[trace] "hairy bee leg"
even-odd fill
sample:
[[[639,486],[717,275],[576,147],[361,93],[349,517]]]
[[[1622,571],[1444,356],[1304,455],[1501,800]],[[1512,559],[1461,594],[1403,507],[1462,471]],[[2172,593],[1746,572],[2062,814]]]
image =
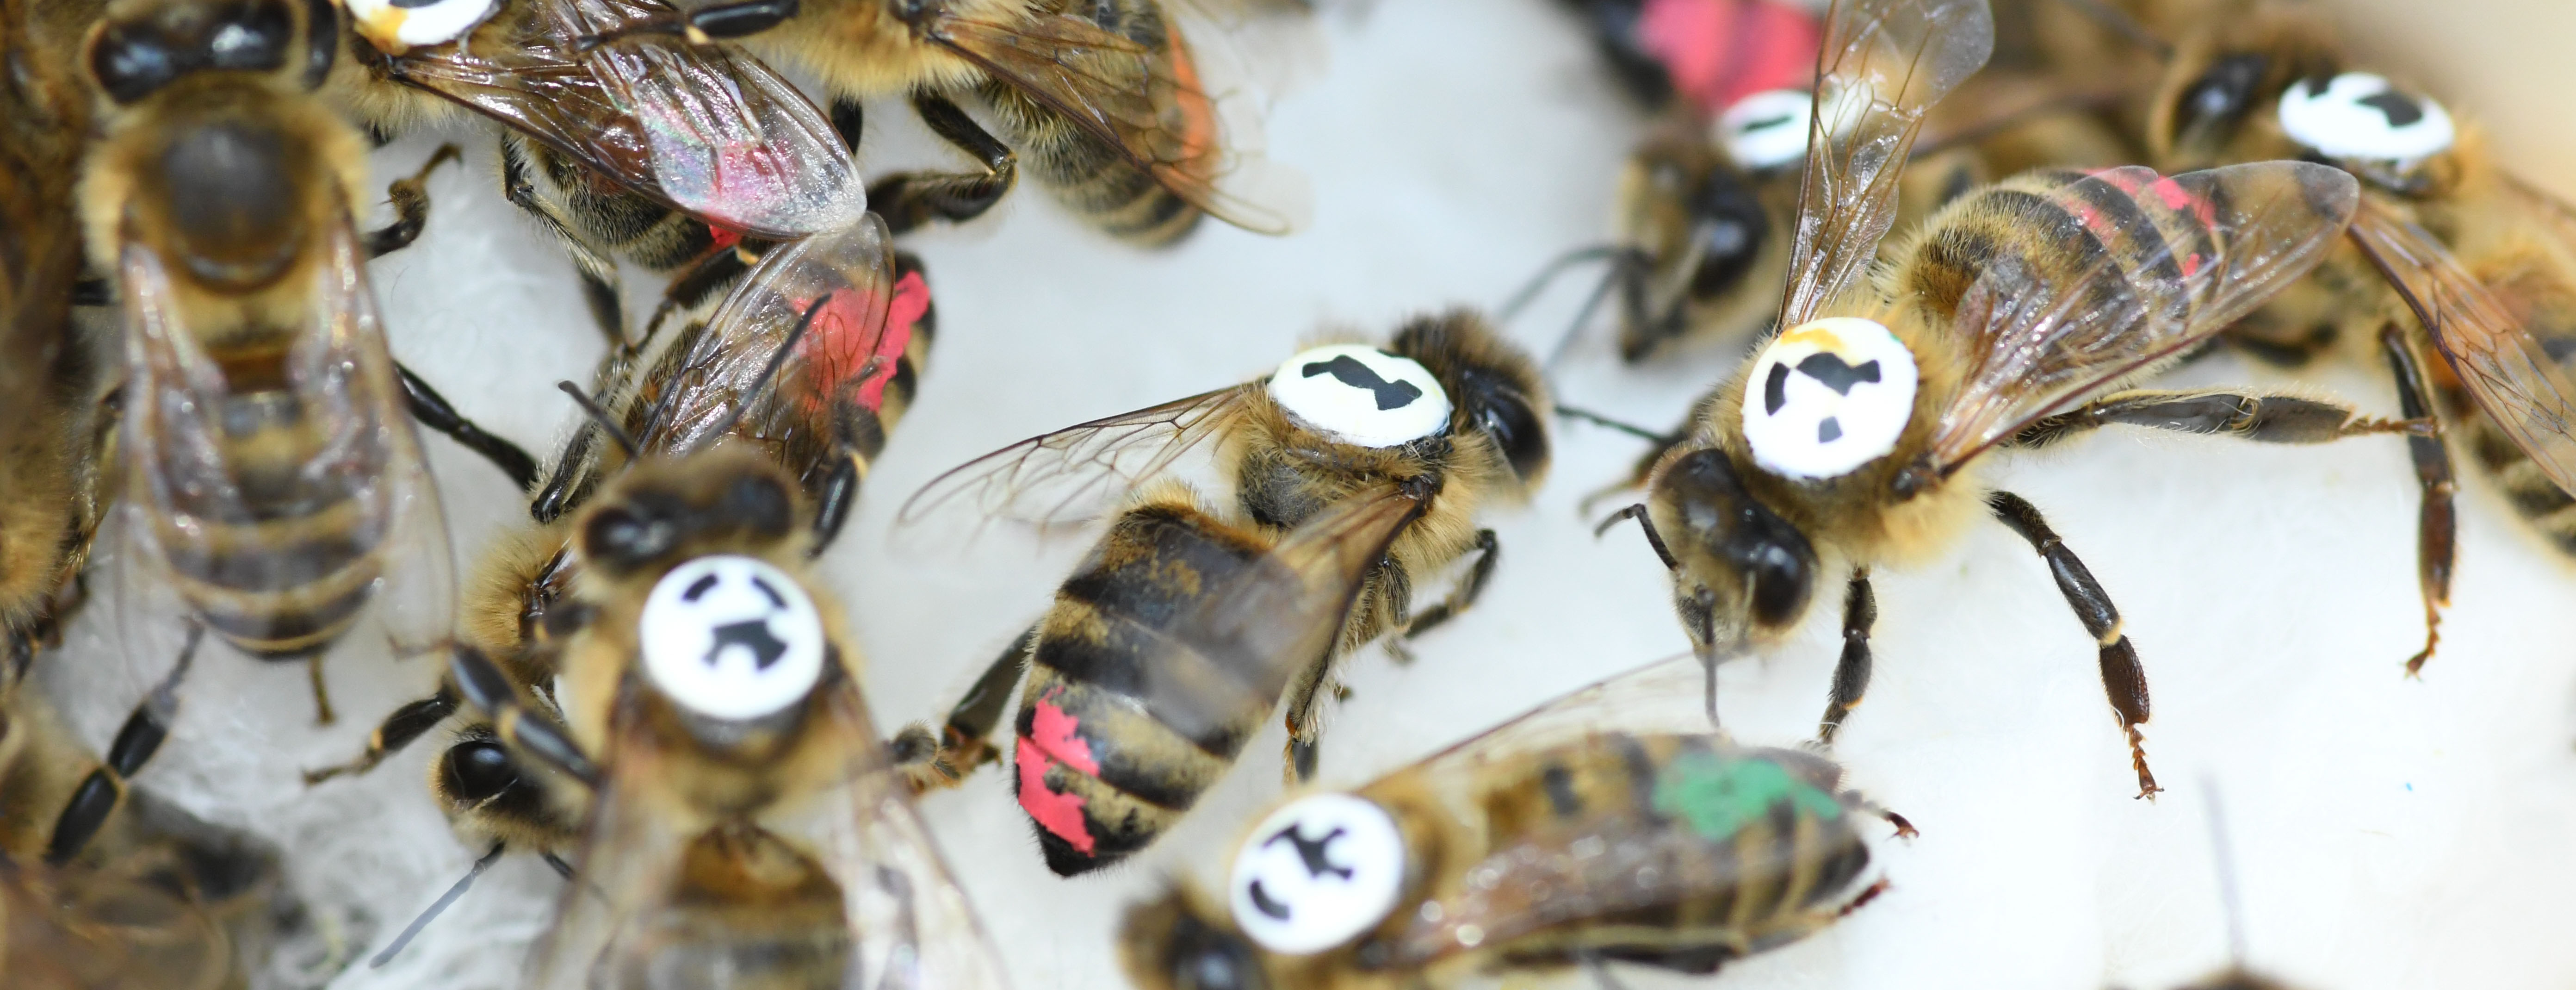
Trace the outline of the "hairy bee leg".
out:
[[[1892,887],[1889,881],[1882,878],[1872,884],[1838,909],[1835,915],[1837,918],[1847,916],[1869,903]]]
[[[595,789],[600,779],[598,768],[560,726],[520,702],[516,689],[495,663],[474,648],[460,645],[451,652],[450,672],[464,699],[492,717],[495,735],[515,750]]]
[[[339,776],[367,773],[391,755],[402,750],[457,711],[460,702],[453,690],[443,684],[434,696],[407,703],[394,711],[371,733],[367,746],[360,756],[347,763],[303,772],[303,779],[308,786]]]
[[[989,741],[1025,672],[1040,632],[1034,625],[1014,639],[951,709],[930,756],[913,764],[922,771],[905,773],[915,792],[954,785],[967,774],[998,759],[998,751]]]
[[[2420,492],[2418,531],[2418,573],[2426,620],[2426,638],[2423,650],[2408,660],[2404,668],[2409,677],[2417,676],[2437,648],[2442,610],[2447,606],[2456,554],[2455,477],[2448,447],[2440,436],[2409,435],[2407,441]],[[2411,347],[2395,322],[2383,324],[2381,342],[2395,379],[2402,416],[2434,422],[2430,387]]]
[[[2047,417],[2024,429],[2013,441],[2019,446],[2045,446],[2105,425],[2122,424],[2204,435],[2224,435],[2265,443],[2312,444],[2359,436],[2394,433],[2431,437],[2436,429],[2431,420],[2419,417],[2390,421],[2361,415],[2341,403],[2286,395],[2261,395],[2220,392],[2136,390],[2114,394],[2069,412]]]
[[[172,669],[135,707],[114,738],[102,766],[94,769],[76,788],[55,821],[44,855],[47,864],[59,866],[75,858],[95,836],[124,797],[127,782],[152,758],[166,738],[177,713],[179,685],[190,668],[204,635],[203,626],[190,622],[185,642]]]
[[[1841,723],[1862,699],[1871,677],[1873,660],[1868,641],[1877,615],[1874,594],[1866,567],[1855,569],[1848,583],[1842,631],[1844,646],[1835,669],[1827,707],[1821,720],[1817,742],[1819,746],[1830,746]]]
[[[324,671],[324,661],[327,651],[317,651],[306,656],[305,660],[310,688],[316,705],[317,725],[328,726],[336,723],[335,711],[330,702]]]
[[[488,432],[456,410],[453,405],[416,373],[397,361],[395,367],[405,394],[406,403],[416,422],[451,439],[483,457],[508,476],[519,490],[526,491],[535,486],[538,467],[532,456],[516,444]]]
[[[536,219],[570,255],[580,280],[585,302],[613,350],[626,348],[627,344],[616,262],[580,238],[570,220],[559,215],[537,195],[529,174],[531,166],[524,153],[506,136],[499,145],[504,199]]]
[[[1285,782],[1293,786],[1311,781],[1318,768],[1320,753],[1321,710],[1319,700],[1330,680],[1331,665],[1329,656],[1309,667],[1289,690],[1284,719],[1287,731]]]
[[[388,186],[387,194],[397,216],[393,223],[365,234],[365,250],[370,260],[410,246],[424,230],[429,216],[430,202],[425,185],[429,174],[443,163],[461,160],[461,152],[457,145],[449,143],[440,146],[423,166],[411,176],[397,180]]]
[[[1399,635],[1398,639],[1410,639],[1440,625],[1473,606],[1487,585],[1497,564],[1499,551],[1497,536],[1492,529],[1480,529],[1477,534],[1475,546],[1476,560],[1465,577],[1444,600],[1433,604],[1412,618]]]
[[[2128,742],[2142,798],[2150,798],[2160,791],[2149,769],[2139,726],[2150,718],[2150,700],[2145,676],[2134,647],[2122,628],[2121,616],[2101,585],[2029,502],[2012,493],[1999,491],[1989,497],[1989,508],[2000,521],[2031,543],[2045,561],[2068,604],[2099,645],[2099,664],[2105,690]]]
[[[923,121],[940,137],[972,157],[986,169],[981,173],[905,172],[886,177],[867,190],[870,206],[884,218],[890,233],[902,234],[934,219],[961,222],[980,216],[991,208],[1016,182],[1017,155],[946,98],[929,92],[915,92],[911,101]]]

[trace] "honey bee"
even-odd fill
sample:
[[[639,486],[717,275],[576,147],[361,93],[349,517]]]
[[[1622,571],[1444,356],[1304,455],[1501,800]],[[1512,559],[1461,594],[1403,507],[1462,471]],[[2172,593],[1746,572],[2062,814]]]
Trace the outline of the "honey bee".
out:
[[[1234,852],[1220,902],[1175,883],[1159,899],[1129,908],[1118,935],[1120,960],[1134,984],[1147,990],[1244,990],[1450,986],[1468,978],[1625,962],[1695,974],[1806,937],[1878,896],[1887,882],[1864,880],[1872,856],[1856,819],[1879,814],[1911,836],[1911,825],[1840,785],[1841,767],[1803,750],[1740,747],[1721,734],[1637,729],[1635,705],[1689,690],[1698,670],[1686,656],[1604,682],[1353,790],[1311,792],[1287,801],[1255,824]]]
[[[327,648],[372,610],[398,650],[422,651],[446,640],[451,589],[444,521],[406,409],[448,412],[440,398],[390,360],[362,263],[368,247],[352,224],[365,178],[362,140],[309,92],[335,41],[307,8],[276,1],[120,0],[88,31],[81,62],[102,100],[101,134],[91,146],[78,188],[81,229],[91,263],[115,274],[123,311],[125,375],[116,434],[124,484],[114,532],[119,634],[130,652],[179,656],[170,676],[135,709],[102,767],[66,811],[56,857],[75,851],[88,834],[70,823],[102,820],[166,735],[181,678],[208,630],[252,657],[308,664],[320,721],[333,719],[320,665]],[[417,175],[394,197],[402,210],[426,210]],[[457,417],[444,421],[452,435],[508,445]],[[170,615],[183,616],[185,646],[153,638]],[[417,215],[397,220],[391,238],[418,234]]]
[[[2160,167],[2195,167],[2271,157],[2296,157],[2333,164],[2357,177],[2364,195],[2346,246],[2331,253],[2313,274],[2240,323],[2229,339],[2255,355],[2287,364],[2334,346],[2376,349],[2392,370],[2405,416],[2432,417],[2447,411],[2473,457],[2502,487],[2511,503],[2563,552],[2576,550],[2576,442],[2567,424],[2576,407],[2576,381],[2565,361],[2576,326],[2576,226],[2568,207],[2515,180],[2492,162],[2482,132],[2428,96],[2352,66],[2329,25],[2309,11],[2270,3],[2228,2],[2192,17],[2149,107],[2146,144]],[[2435,651],[2454,564],[2454,474],[2448,448],[2438,435],[2410,439],[2413,464],[2423,493],[2419,522],[2419,582],[2426,612],[2426,646],[2406,663],[2412,676]],[[2422,355],[2428,347],[2443,359],[2428,365]]]
[[[1170,244],[1193,229],[1203,213],[1261,233],[1284,233],[1292,226],[1288,208],[1253,162],[1229,146],[1218,99],[1203,85],[1202,63],[1163,0],[742,0],[727,0],[602,36],[624,38],[645,30],[733,40],[821,79],[845,132],[855,136],[865,98],[904,94],[930,130],[974,160],[980,171],[903,173],[882,179],[868,191],[874,207],[898,234],[933,220],[963,221],[983,214],[1014,185],[1022,164],[1067,207],[1112,236],[1146,245]],[[956,105],[951,95],[972,90],[986,102],[997,137]]]
[[[1053,609],[996,662],[948,718],[937,756],[914,777],[919,786],[944,786],[997,756],[987,740],[1025,666],[1015,741],[1016,790],[1051,869],[1068,876],[1113,863],[1152,842],[1222,775],[1284,692],[1290,772],[1301,779],[1315,770],[1321,705],[1338,657],[1393,632],[1397,645],[1470,607],[1496,565],[1498,542],[1474,521],[1484,503],[1523,501],[1549,464],[1545,389],[1531,360],[1469,311],[1411,320],[1385,348],[1339,344],[1298,352],[1269,377],[1042,435],[990,454],[937,478],[907,503],[898,524],[913,524],[951,503],[1046,526],[1089,517],[1135,490],[1090,555],[1059,589]],[[1209,440],[1239,496],[1230,512],[1162,474],[1184,454]],[[1446,599],[1415,611],[1412,586],[1473,555],[1474,561]]]
[[[1001,986],[999,965],[906,795],[858,692],[858,657],[839,614],[806,570],[811,533],[793,475],[742,441],[722,438],[682,459],[641,459],[609,483],[573,521],[574,553],[583,563],[556,656],[558,708],[525,695],[509,675],[471,646],[456,651],[451,674],[469,701],[488,714],[514,756],[587,785],[594,797],[559,918],[538,949],[531,986]]]
[[[613,389],[596,429],[618,441],[609,450],[595,450],[592,430],[575,435],[534,504],[538,519],[489,550],[467,592],[461,637],[538,703],[554,704],[559,640],[587,613],[566,599],[584,570],[569,517],[636,458],[687,458],[718,440],[763,453],[798,483],[801,524],[817,554],[837,536],[870,463],[909,404],[936,328],[925,276],[917,257],[890,249],[881,223],[869,215],[849,230],[815,235],[774,249],[703,319],[690,322]],[[568,876],[573,870],[561,855],[576,846],[589,795],[567,778],[511,755],[496,725],[469,718],[430,769],[430,790],[463,838],[492,846],[485,863],[507,848],[537,853]],[[451,680],[434,695],[399,708],[376,730],[362,756],[348,764],[307,772],[308,783],[367,770],[457,715],[462,697]],[[426,917],[377,956],[380,964],[398,952]]]
[[[616,257],[623,255],[658,273],[680,272],[670,302],[686,307],[714,297],[747,267],[733,250],[741,240],[780,241],[851,226],[865,208],[865,192],[849,153],[829,120],[787,81],[747,54],[644,33],[593,47],[582,40],[677,15],[660,0],[346,0],[352,65],[336,74],[334,91],[354,114],[381,135],[450,117],[461,107],[501,124],[501,184],[505,197],[534,217],[573,259],[595,318],[615,348],[628,348]]]
[[[1603,42],[1619,66],[1647,56],[1678,95],[1632,154],[1619,180],[1613,245],[1565,256],[1607,259],[1610,268],[1595,301],[1615,295],[1620,357],[1634,363],[1693,339],[1741,339],[1771,326],[1778,312],[1771,288],[1785,278],[1806,143],[1800,124],[1811,115],[1819,27],[1808,12],[1769,0],[1698,0],[1615,16],[1636,4],[1582,3],[1600,28],[1624,31],[1625,43]],[[1925,120],[1925,137],[1902,181],[1896,227],[1908,228],[1971,188],[2035,167],[2107,168],[2137,157],[2104,113],[2134,84],[2123,64],[2096,59],[2099,31],[2058,3],[2026,0],[2005,5],[2015,44]]]
[[[104,441],[99,403],[102,376],[91,347],[72,325],[72,296],[82,259],[73,191],[91,106],[66,46],[55,45],[29,0],[0,1],[0,47],[15,68],[11,86],[0,87],[0,631],[7,639],[4,680],[22,675],[52,634],[58,594],[81,569],[100,514],[97,463]]]
[[[2129,745],[2142,796],[2157,792],[2138,727],[2150,715],[2143,671],[2110,597],[2028,501],[1978,481],[1977,463],[1996,446],[2039,446],[2115,422],[2278,443],[2315,443],[2353,435],[2422,432],[2428,424],[2374,420],[2327,400],[2223,391],[2160,392],[2125,388],[2201,344],[2316,264],[2351,220],[2359,195],[2351,176],[2321,164],[2255,163],[2168,177],[2134,166],[2093,172],[2035,171],[1962,196],[1909,236],[1872,280],[1866,277],[1892,219],[1897,175],[1929,104],[1983,62],[1992,29],[1981,0],[1863,0],[1836,5],[1827,34],[1824,89],[1856,108],[1845,123],[1811,115],[1803,201],[1778,332],[1695,408],[1691,433],[1652,468],[1646,498],[1603,523],[1634,517],[1674,578],[1676,613],[1709,671],[1704,702],[1715,717],[1715,662],[1785,635],[1808,612],[1820,574],[1848,567],[1843,653],[1819,734],[1827,741],[1867,685],[1873,602],[1868,567],[1922,559],[1948,545],[1977,514],[1990,514],[2033,544],[2098,647],[2103,682]]]

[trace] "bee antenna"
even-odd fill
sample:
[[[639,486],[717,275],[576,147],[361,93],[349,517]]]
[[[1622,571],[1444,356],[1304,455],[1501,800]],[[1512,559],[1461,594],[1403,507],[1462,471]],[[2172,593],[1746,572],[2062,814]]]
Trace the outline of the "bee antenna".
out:
[[[1553,258],[1508,299],[1497,311],[1497,320],[1502,323],[1511,321],[1566,270],[1577,265],[1594,261],[1616,258],[1624,250],[1618,245],[1603,244],[1572,249]]]
[[[370,968],[382,968],[401,951],[435,918],[462,896],[475,880],[499,858],[506,848],[506,843],[496,842],[487,853],[475,862],[466,874],[457,881],[399,934],[393,942],[369,961]]]
[[[2223,803],[2215,777],[2204,775],[2202,785],[2205,793],[2214,867],[2226,918],[2231,965],[2242,969],[2247,955],[2247,946],[2243,926],[2242,909],[2233,854],[2226,823]]]
[[[808,305],[760,373],[742,393],[729,416],[720,427],[704,435],[712,439],[730,433],[739,423],[748,410],[770,387],[788,359],[792,355],[821,309],[832,299],[834,294],[827,292]]]
[[[567,380],[558,382],[557,387],[571,397],[593,423],[603,429],[621,448],[630,459],[638,456],[638,446],[634,439],[594,400],[573,383]]]

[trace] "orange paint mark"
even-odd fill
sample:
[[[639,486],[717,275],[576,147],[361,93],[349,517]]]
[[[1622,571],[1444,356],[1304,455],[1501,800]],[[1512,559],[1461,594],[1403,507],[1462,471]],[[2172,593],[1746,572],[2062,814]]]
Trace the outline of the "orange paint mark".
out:
[[[1176,85],[1176,102],[1182,114],[1182,159],[1177,163],[1167,163],[1157,168],[1168,168],[1178,172],[1193,184],[1213,182],[1220,137],[1217,119],[1195,69],[1194,61],[1182,39],[1176,33],[1171,39],[1172,72]]]

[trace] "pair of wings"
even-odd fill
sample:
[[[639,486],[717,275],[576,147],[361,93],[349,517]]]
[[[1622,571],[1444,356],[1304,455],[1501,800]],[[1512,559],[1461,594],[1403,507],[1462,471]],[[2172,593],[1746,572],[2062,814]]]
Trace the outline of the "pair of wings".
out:
[[[1456,933],[1471,925],[1491,943],[1583,918],[1606,918],[1707,896],[1749,877],[1789,875],[1791,843],[1746,843],[1727,856],[1709,857],[1707,840],[1680,822],[1642,813],[1631,805],[1606,806],[1581,823],[1561,823],[1544,834],[1487,850],[1469,873],[1491,879],[1441,902],[1442,911],[1411,923],[1399,942],[1399,953],[1425,961],[1459,951]],[[1536,754],[1609,731],[1631,734],[1712,734],[1700,703],[1703,670],[1697,658],[1686,654],[1655,662],[1571,692],[1398,772],[1428,780],[1463,804],[1481,804],[1471,785]],[[1804,753],[1741,750],[1721,735],[1711,735],[1709,750],[1721,759],[1815,760]]]
[[[1185,8],[1176,0],[1144,4],[1162,18],[1167,43],[1159,50],[1107,29],[1087,15],[1093,4],[1042,0],[1023,16],[1006,21],[969,18],[941,10],[920,28],[924,37],[971,63],[996,80],[1067,119],[1191,205],[1236,226],[1259,233],[1284,235],[1302,222],[1303,200],[1290,177],[1267,170],[1262,162],[1240,150],[1252,110],[1207,89],[1204,53],[1186,43],[1176,13],[1188,9],[1204,23],[1213,12]],[[1253,5],[1233,0],[1235,17],[1253,16]]]
[[[640,453],[680,455],[706,447],[722,433],[745,428],[769,437],[764,428],[829,429],[829,402],[873,378],[894,376],[901,346],[887,338],[895,283],[889,238],[881,219],[870,212],[848,225],[774,247],[730,289],[701,327],[685,328],[659,355],[649,355],[636,379],[619,388]],[[815,313],[792,355],[773,373],[781,348],[809,308]]]
[[[242,534],[274,509],[244,492],[247,485],[286,486],[309,504],[337,505],[309,522],[322,529],[343,521],[347,540],[371,542],[379,574],[370,604],[400,654],[434,649],[446,642],[453,618],[454,580],[447,526],[387,345],[356,233],[344,216],[325,231],[304,322],[287,348],[286,388],[300,423],[282,428],[319,433],[313,458],[295,466],[293,479],[248,478],[227,447],[225,418],[235,395],[199,335],[228,328],[194,326],[163,259],[143,244],[129,244],[121,256],[127,374],[119,436],[127,476],[117,546],[109,555],[115,567],[120,635],[138,635],[184,610],[173,600],[180,578],[173,561],[190,561],[197,573],[220,573],[227,588],[274,590],[305,587],[321,579],[311,554],[274,546],[244,545]],[[127,643],[129,657],[173,655],[175,642]]]
[[[217,990],[236,974],[235,954],[228,934],[203,905],[141,877],[123,876],[111,869],[55,868],[0,859],[0,971],[14,990],[90,990],[101,987],[157,987],[172,990]]]
[[[2108,181],[2145,206],[2194,211],[2214,257],[2168,239],[2111,252],[2068,277],[2041,275],[2018,265],[1989,265],[1964,295],[1948,333],[1970,362],[1958,393],[1941,411],[1931,443],[1928,468],[1943,477],[2038,419],[2062,411],[2208,339],[2316,264],[2350,221],[2359,192],[2349,176],[2323,165],[2272,161],[2161,178],[2142,168],[2115,169],[2081,181]],[[1983,0],[1845,0],[1829,17],[1794,235],[1791,276],[1784,290],[1780,326],[1796,326],[1823,315],[1859,287],[1896,215],[1897,180],[1930,106],[1979,67],[1991,50],[1993,25]]]
[[[493,19],[457,41],[389,57],[393,76],[487,115],[644,195],[711,224],[762,239],[784,240],[847,226],[865,209],[865,191],[849,152],[824,116],[792,85],[762,63],[725,45],[695,45],[666,34],[634,33],[584,51],[582,39],[677,16],[659,0],[507,0]]]
[[[804,801],[791,823],[767,822],[773,835],[814,859],[840,888],[853,964],[840,974],[842,990],[1000,990],[1008,985],[996,952],[913,807],[852,682],[843,678],[827,686],[826,712],[804,731],[829,733],[829,746],[844,757],[837,785]],[[647,933],[672,909],[693,835],[677,827],[669,809],[688,806],[663,745],[632,709],[619,713],[608,742],[614,751],[572,883],[567,886],[556,923],[538,947],[530,986],[547,990],[619,985],[671,949]]]

